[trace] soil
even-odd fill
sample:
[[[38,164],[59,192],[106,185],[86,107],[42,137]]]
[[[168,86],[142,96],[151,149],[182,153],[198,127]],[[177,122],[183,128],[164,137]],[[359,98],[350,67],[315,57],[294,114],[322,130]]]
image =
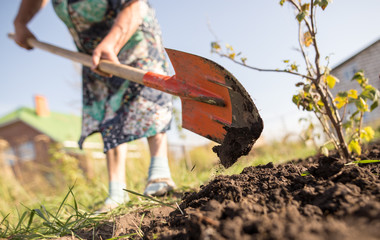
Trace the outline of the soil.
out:
[[[141,229],[143,236],[135,234],[136,239],[290,239],[380,239],[380,164],[375,163],[359,165],[354,164],[348,165],[333,155],[329,157],[319,156],[298,160],[275,166],[271,163],[255,167],[247,167],[240,174],[228,176],[217,176],[209,184],[202,186],[198,192],[185,193],[179,206],[183,212],[165,207],[147,211],[143,211],[120,217],[102,225],[95,230],[96,234],[95,239],[105,239],[137,232]],[[370,145],[361,158],[366,159],[380,159],[380,143]],[[93,229],[79,233],[84,239],[92,239]],[[143,222],[139,225],[143,215]]]
[[[227,132],[224,140],[222,144],[213,147],[213,151],[216,153],[220,160],[220,163],[226,168],[228,168],[234,164],[240,157],[249,153],[257,139],[258,139],[262,131],[263,127],[261,118],[259,118],[257,123],[253,124],[251,128],[245,127],[238,128],[230,127],[225,127]]]

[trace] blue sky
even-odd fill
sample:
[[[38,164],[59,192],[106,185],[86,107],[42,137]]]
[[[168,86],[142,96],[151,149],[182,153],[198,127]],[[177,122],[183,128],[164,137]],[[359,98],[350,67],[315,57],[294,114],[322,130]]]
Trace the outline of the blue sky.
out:
[[[264,120],[265,126],[264,134],[274,136],[286,130],[297,128],[297,119],[301,114],[290,100],[296,90],[294,84],[299,79],[286,74],[256,72],[237,65],[210,52],[210,42],[215,41],[215,37],[210,31],[209,25],[219,41],[230,44],[248,58],[247,64],[264,68],[280,68],[284,66],[281,60],[288,59],[301,63],[300,54],[293,49],[298,48],[297,35],[298,28],[293,9],[285,4],[284,8],[278,4],[280,0],[196,0],[192,1],[174,0],[149,0],[156,10],[157,16],[162,28],[164,45],[167,47],[199,55],[210,59],[220,64],[230,71],[243,85],[252,97]],[[0,11],[0,46],[2,54],[0,69],[1,74],[0,91],[0,116],[5,114],[21,106],[33,107],[33,95],[40,94],[47,96],[51,110],[60,112],[80,114],[81,104],[80,75],[80,67],[67,60],[39,50],[26,51],[7,38],[6,34],[13,31],[13,20],[17,12],[20,0],[2,1]],[[380,38],[379,28],[380,24],[380,0],[355,1],[351,0],[336,0],[323,11],[317,11],[318,38],[321,55],[326,56],[332,54],[331,65],[336,65],[368,45]],[[55,15],[50,3],[33,19],[29,26],[38,39],[73,50],[74,46],[66,28]]]

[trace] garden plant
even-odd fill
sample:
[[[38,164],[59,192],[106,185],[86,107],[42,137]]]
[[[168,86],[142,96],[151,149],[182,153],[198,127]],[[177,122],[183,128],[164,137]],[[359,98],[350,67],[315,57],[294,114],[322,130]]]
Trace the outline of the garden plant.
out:
[[[326,65],[322,64],[317,38],[316,12],[318,8],[325,10],[331,0],[313,0],[309,1],[293,0],[281,0],[279,5],[290,4],[296,9],[296,18],[299,28],[298,34],[299,50],[304,60],[305,71],[301,72],[296,62],[292,62],[289,60],[282,61],[287,65],[285,69],[265,69],[247,65],[247,58],[241,56],[241,52],[236,53],[233,47],[227,43],[224,49],[219,42],[211,42],[212,52],[216,53],[233,61],[236,63],[254,70],[260,71],[284,73],[295,75],[300,77],[302,81],[296,83],[296,87],[300,88],[298,94],[294,95],[292,100],[297,106],[303,110],[313,112],[322,127],[327,139],[320,149],[323,154],[328,155],[327,145],[331,143],[338,152],[341,158],[350,159],[353,153],[361,155],[361,146],[364,140],[367,142],[374,138],[374,130],[368,126],[363,128],[363,117],[365,113],[373,111],[379,105],[379,90],[370,85],[362,70],[358,72],[352,77],[352,81],[356,81],[360,87],[360,92],[354,89],[347,90],[333,95],[333,90],[339,80],[330,74],[329,57],[325,57]],[[348,104],[352,104],[357,108],[352,112],[346,112]]]

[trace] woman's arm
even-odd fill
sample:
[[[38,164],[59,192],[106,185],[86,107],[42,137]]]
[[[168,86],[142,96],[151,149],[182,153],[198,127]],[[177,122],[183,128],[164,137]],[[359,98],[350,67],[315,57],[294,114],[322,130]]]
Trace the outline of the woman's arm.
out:
[[[98,66],[100,59],[105,59],[117,63],[119,63],[117,56],[122,47],[123,47],[136,31],[142,22],[142,17],[140,13],[140,1],[133,1],[133,2],[121,10],[108,34],[106,36],[99,44],[94,50],[92,57],[93,65],[92,70],[102,75],[110,77],[110,75],[103,73],[96,69]]]
[[[32,47],[27,43],[26,39],[29,38],[35,38],[33,34],[28,29],[27,25],[30,21],[36,14],[39,10],[43,8],[49,0],[23,0],[20,6],[17,14],[15,20],[14,18],[15,36],[15,42],[20,46],[27,49],[32,49]]]

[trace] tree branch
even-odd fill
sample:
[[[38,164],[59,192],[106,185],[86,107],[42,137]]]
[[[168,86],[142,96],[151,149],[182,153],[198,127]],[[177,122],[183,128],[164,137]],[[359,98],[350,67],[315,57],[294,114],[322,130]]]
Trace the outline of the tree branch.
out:
[[[295,72],[288,71],[288,70],[270,69],[265,69],[259,68],[252,66],[246,65],[246,64],[231,58],[227,55],[222,53],[217,53],[219,56],[224,57],[229,59],[235,63],[243,66],[253,70],[265,72],[271,72],[286,73],[298,76],[304,78],[312,80],[316,80],[312,78],[312,77]]]

